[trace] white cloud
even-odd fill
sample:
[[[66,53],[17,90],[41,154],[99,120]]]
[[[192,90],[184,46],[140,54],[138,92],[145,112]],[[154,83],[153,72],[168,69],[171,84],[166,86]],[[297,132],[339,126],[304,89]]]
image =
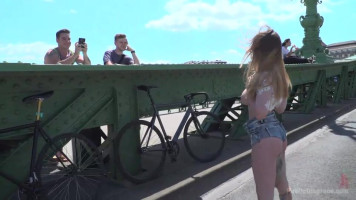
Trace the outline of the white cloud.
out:
[[[236,49],[225,49],[227,50],[217,51],[210,51],[210,58],[208,59],[204,59],[204,60],[211,61],[219,60],[226,61],[230,64],[234,63],[238,63],[241,62],[243,56],[245,52],[243,51],[239,51]],[[203,61],[203,60],[195,59],[198,61]]]
[[[219,54],[219,52],[215,51],[211,51],[210,54],[215,56]]]
[[[227,59],[229,59],[231,61],[240,62],[243,57],[245,53],[245,51],[240,49],[240,51],[238,51],[234,49],[228,49],[227,51],[226,49],[225,55],[227,55]]]
[[[165,9],[168,13],[167,15],[163,16],[159,19],[149,21],[146,25],[146,28],[153,28],[171,31],[205,30],[235,30],[242,27],[247,28],[260,25],[265,24],[269,21],[281,21],[295,20],[300,16],[305,14],[305,6],[298,0],[293,1],[279,0],[251,0],[253,1],[239,0],[235,1],[229,0],[216,0],[212,3],[208,3],[201,0],[171,0],[166,4]],[[328,8],[324,5],[322,9],[327,12]]]
[[[43,43],[45,42],[32,42],[34,43],[18,44],[0,44],[0,62],[6,61],[7,62],[16,62],[20,61],[24,63],[33,63],[42,64],[44,60],[44,56],[47,51],[57,46],[58,45]]]
[[[238,54],[240,53],[236,50],[234,49],[230,49],[226,51],[227,53],[232,54]]]
[[[72,14],[77,14],[77,10],[73,9],[70,9],[69,13],[70,12]]]

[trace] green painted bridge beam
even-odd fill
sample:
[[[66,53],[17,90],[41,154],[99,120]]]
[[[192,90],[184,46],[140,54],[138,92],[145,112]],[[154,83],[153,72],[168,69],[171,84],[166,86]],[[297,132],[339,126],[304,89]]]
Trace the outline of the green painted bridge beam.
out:
[[[309,86],[307,93],[307,97],[302,108],[304,113],[310,113],[314,108],[317,101],[318,95],[321,100],[326,98],[322,96],[322,94],[326,94],[322,92],[322,88],[324,88],[326,83],[325,80],[325,72],[324,70],[320,70],[318,73],[318,75],[316,81]]]
[[[33,122],[36,110],[35,105],[22,103],[22,99],[27,96],[50,90],[54,90],[54,95],[44,102],[43,109],[44,114],[43,123],[46,131],[51,137],[68,132],[73,132],[77,133],[82,130],[109,124],[109,138],[98,148],[106,155],[113,155],[113,149],[112,142],[123,125],[136,118],[151,115],[152,111],[145,93],[136,90],[136,86],[143,84],[160,86],[151,92],[157,103],[170,103],[184,101],[183,95],[192,92],[204,91],[208,93],[211,101],[216,101],[238,97],[244,88],[242,75],[245,69],[239,69],[239,65],[151,65],[129,66],[90,66],[80,65],[76,66],[68,65],[43,65],[0,63],[0,129],[27,123]],[[0,170],[24,181],[27,174],[26,170],[29,163],[29,154],[31,147],[31,138],[26,131],[0,135],[0,142],[2,150],[0,154]],[[285,66],[291,78],[292,84],[296,86],[316,82],[320,70],[324,70],[326,78],[341,76],[343,69],[346,65],[349,74],[355,73],[356,61],[344,63],[292,65]],[[4,199],[16,187],[0,177],[0,199]],[[242,113],[234,124],[231,135],[240,133],[242,122],[247,118],[247,113]],[[350,90],[350,84],[346,84],[347,89],[351,94],[355,94],[355,84],[354,82]],[[111,165],[112,176],[116,176],[115,166]],[[44,142],[39,142],[41,147]]]
[[[340,103],[341,99],[346,99],[348,95],[347,94],[349,85],[348,84],[349,81],[348,80],[349,75],[348,74],[348,68],[347,66],[343,66],[342,68],[342,72],[341,73],[339,77],[338,75],[337,89],[336,87],[334,99],[334,103]]]
[[[349,82],[348,86],[349,90],[348,93],[348,97],[352,97],[356,96],[355,90],[356,92],[356,72],[352,71],[354,72],[350,72],[349,75]]]
[[[327,99],[333,99],[333,102],[340,102],[340,99],[347,99],[349,92],[351,95],[354,90],[354,84],[350,78],[348,77],[352,77],[354,72],[354,63],[348,63],[349,65],[338,64],[334,63],[334,64],[322,64],[315,65],[315,68],[308,68],[310,69],[303,68],[299,69],[304,73],[298,73],[295,71],[291,73],[288,71],[292,79],[293,85],[294,85],[289,98],[287,108],[291,110],[295,110],[306,113],[310,113],[313,109],[316,103],[317,104],[322,106],[326,106]],[[324,68],[319,68],[316,66],[324,66]],[[297,76],[298,80],[295,80]]]

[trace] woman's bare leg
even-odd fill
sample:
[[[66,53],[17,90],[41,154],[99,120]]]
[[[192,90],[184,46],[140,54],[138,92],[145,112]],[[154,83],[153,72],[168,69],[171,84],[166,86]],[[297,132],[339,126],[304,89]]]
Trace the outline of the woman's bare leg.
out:
[[[273,200],[275,183],[276,177],[276,164],[277,158],[283,151],[283,142],[278,138],[274,138],[270,137],[272,138],[267,138],[263,139],[252,147],[252,167],[255,181],[256,185],[256,189],[257,195],[259,200]]]
[[[277,189],[281,198],[281,199],[290,200],[292,199],[288,182],[286,174],[286,170],[285,153],[286,148],[287,144],[287,141],[284,141],[283,144],[283,152],[278,156],[276,166],[276,177],[275,186]]]

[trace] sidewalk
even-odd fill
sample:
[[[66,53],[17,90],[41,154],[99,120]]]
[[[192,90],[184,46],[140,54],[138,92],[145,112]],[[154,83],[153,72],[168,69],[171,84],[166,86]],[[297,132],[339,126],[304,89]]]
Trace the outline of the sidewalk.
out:
[[[309,134],[293,144],[288,146],[286,153],[287,174],[294,199],[313,200],[317,199],[350,200],[355,199],[356,191],[356,173],[355,169],[356,163],[355,155],[356,149],[356,110],[353,110],[334,121]],[[233,178],[201,196],[202,200],[208,200],[249,199],[247,200],[257,199],[253,177],[251,168],[243,173]],[[275,195],[274,199],[279,199],[277,190],[275,190]]]
[[[173,163],[166,161],[163,172],[159,178],[147,183],[136,185],[126,182],[122,184],[118,184],[110,182],[103,184],[98,195],[98,199],[176,199],[215,199],[207,196],[212,191],[224,184],[228,184],[231,179],[239,182],[243,185],[250,184],[248,187],[244,187],[247,191],[241,190],[236,194],[250,194],[247,192],[254,194],[254,189],[253,178],[250,173],[250,146],[248,137],[245,137],[240,140],[228,140],[225,147],[222,155],[216,160],[210,163],[200,163],[195,161],[191,158],[187,154],[183,145],[181,147],[181,151],[177,162]],[[284,114],[283,118],[285,126],[288,132],[288,139],[290,143],[303,137],[312,131],[306,133],[306,131],[297,131],[306,128],[312,128],[316,129],[322,126],[322,122],[333,116],[337,113],[345,112],[356,107],[356,99],[345,100],[342,104],[333,104],[329,105],[325,108],[317,108],[310,114],[304,114],[288,113]],[[255,197],[247,198],[236,198],[239,199],[255,199]],[[299,187],[300,190],[306,187]],[[300,170],[298,173],[304,174]],[[233,177],[241,177],[239,179]],[[287,156],[287,163],[289,161]],[[316,166],[310,166],[315,168]]]

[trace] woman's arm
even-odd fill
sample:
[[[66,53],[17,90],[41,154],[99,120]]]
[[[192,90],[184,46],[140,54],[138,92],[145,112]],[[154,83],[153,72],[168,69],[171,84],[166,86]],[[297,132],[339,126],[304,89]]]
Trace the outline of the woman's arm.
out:
[[[272,96],[273,90],[271,86],[266,86],[257,90],[256,99],[254,106],[255,114],[256,119],[259,120],[264,119],[271,110],[274,110],[271,107]]]
[[[246,89],[242,92],[241,96],[241,100],[240,100],[243,105],[248,105],[248,104],[247,89],[246,91]]]
[[[281,103],[277,106],[276,106],[274,110],[279,114],[283,113],[285,111],[287,104],[287,99],[283,99]]]

